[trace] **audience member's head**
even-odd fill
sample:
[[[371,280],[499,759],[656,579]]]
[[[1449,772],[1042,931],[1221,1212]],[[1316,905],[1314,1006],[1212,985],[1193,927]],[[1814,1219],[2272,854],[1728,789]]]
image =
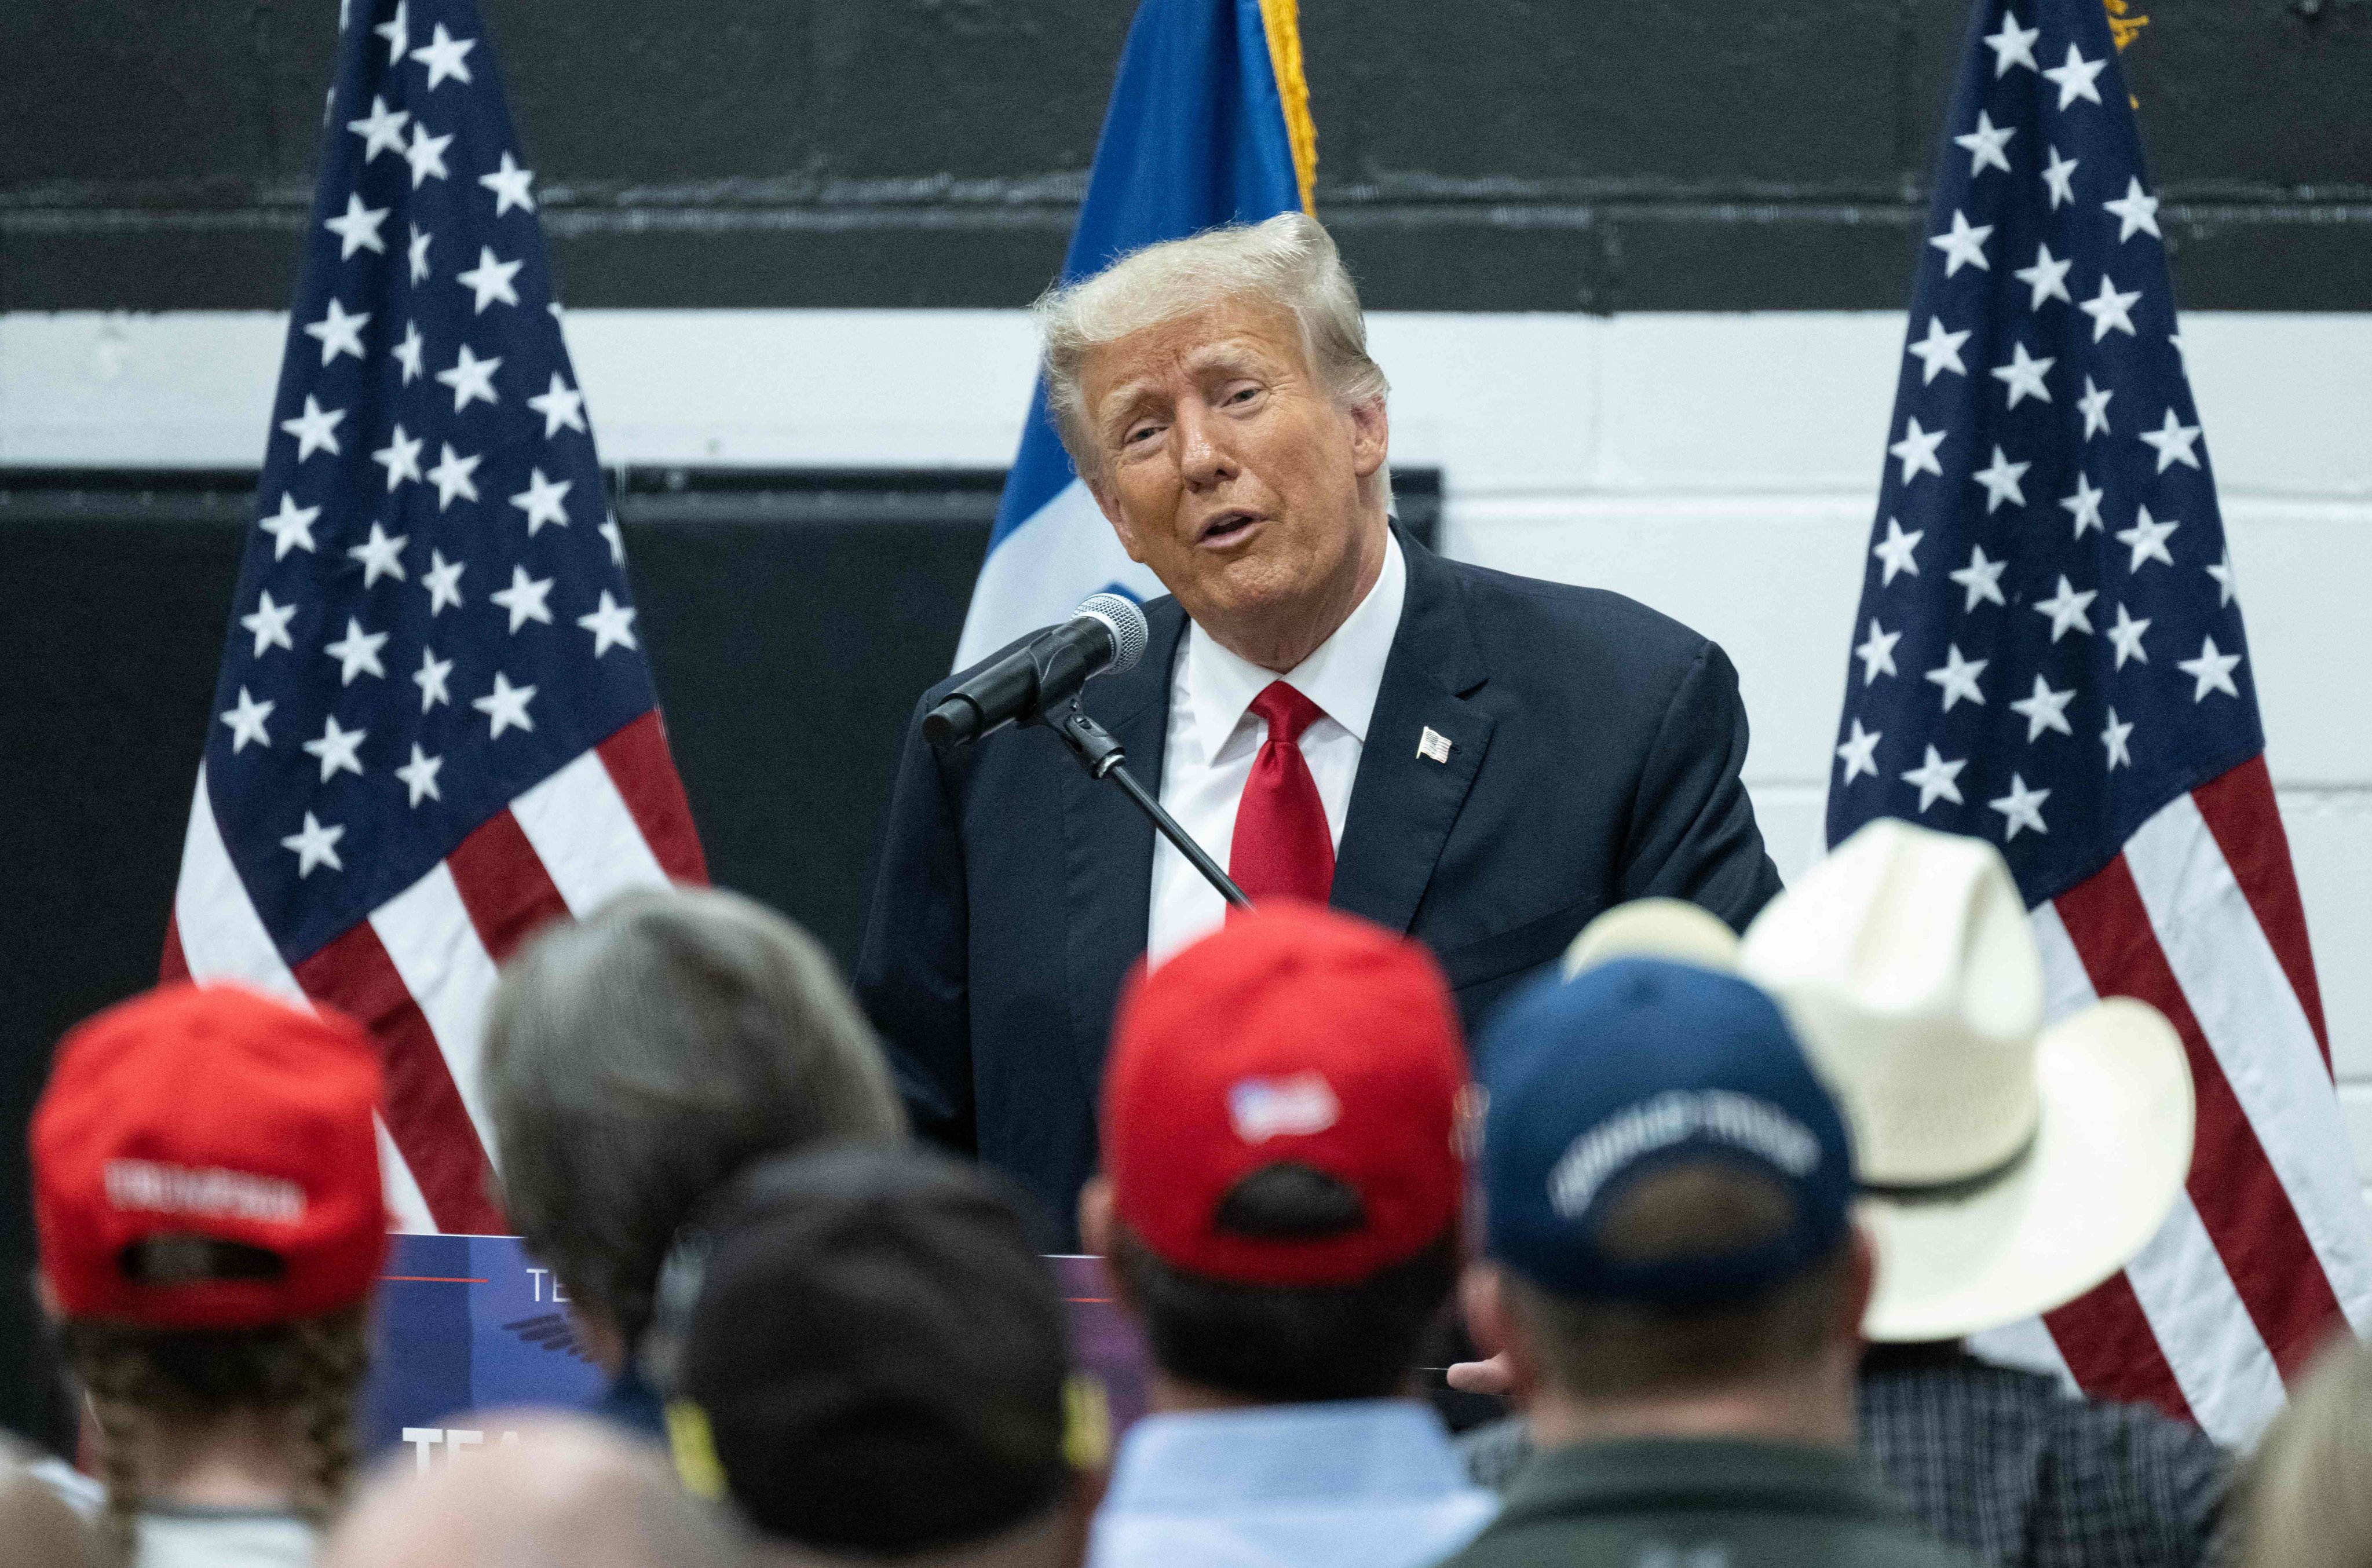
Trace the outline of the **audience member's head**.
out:
[[[903,1118],[877,1041],[827,953],[810,935],[759,904],[720,890],[677,889],[627,894],[580,923],[550,926],[506,966],[489,1011],[483,1070],[509,1217],[564,1284],[594,1359],[617,1371],[649,1319],[657,1273],[675,1230],[699,1199],[753,1159],[827,1139],[891,1140],[903,1134]]]
[[[1096,1491],[1095,1460],[1076,1446],[1101,1434],[1074,1434],[1064,1307],[1023,1202],[991,1174],[918,1147],[842,1145],[774,1159],[751,1169],[701,1209],[668,1266],[658,1322],[645,1345],[669,1397],[669,1428],[687,1485],[727,1496],[781,1561],[955,1565],[970,1568],[1069,1568],[1080,1560]]]
[[[332,1536],[321,1568],[734,1568],[742,1561],[735,1534],[711,1506],[683,1494],[658,1450],[585,1418],[527,1414],[512,1419],[495,1413],[487,1423],[517,1434],[518,1442],[490,1446],[422,1471],[408,1453],[385,1462]]]
[[[2241,1481],[2238,1562],[2246,1568],[2359,1568],[2372,1561],[2372,1353],[2343,1331],[2328,1346],[2262,1439]]]
[[[66,1037],[32,1121],[30,1137],[42,1298],[60,1321],[64,1354],[92,1399],[106,1489],[105,1550],[122,1558],[159,1530],[185,1530],[153,1516],[167,1504],[234,1504],[281,1516],[298,1541],[334,1507],[347,1482],[355,1393],[366,1363],[362,1312],[384,1252],[386,1225],[373,1117],[382,1085],[377,1055],[359,1027],[339,1016],[301,1012],[243,990],[171,985],[99,1014]]]
[[[1105,1073],[1101,1130],[1105,1171],[1082,1192],[1082,1229],[1090,1248],[1109,1257],[1120,1302],[1144,1324],[1158,1403],[1283,1402],[1381,1398],[1405,1391],[1417,1345],[1454,1285],[1464,1175],[1457,1116],[1467,1076],[1456,1012],[1437,966],[1415,943],[1314,906],[1281,905],[1238,917],[1152,970],[1123,998]]]
[[[1617,1434],[1755,1435],[1806,1442],[1849,1442],[1858,1321],[1870,1287],[1870,1256],[1851,1224],[1853,1184],[1844,1124],[1774,1003],[1744,981],[1676,962],[1631,957],[1587,970],[1572,981],[1544,980],[1509,1003],[1482,1041],[1489,1103],[1482,1163],[1488,1260],[1471,1273],[1467,1304],[1479,1342],[1504,1350],[1515,1394],[1529,1400],[1536,1439],[1544,1446]]]
[[[1871,1342],[1942,1342],[2021,1321],[2073,1300],[2126,1264],[2158,1230],[2190,1171],[2193,1120],[2192,1090],[2180,1040],[2162,1016],[2140,1001],[2119,997],[2082,1006],[2044,1028],[2044,968],[2024,902],[1999,852],[1985,842],[1888,819],[1866,825],[1767,907],[1750,928],[1738,958],[1739,972],[1776,997],[1839,1101],[1854,1138],[1863,1224],[1878,1251],[1878,1283],[1863,1331]]]

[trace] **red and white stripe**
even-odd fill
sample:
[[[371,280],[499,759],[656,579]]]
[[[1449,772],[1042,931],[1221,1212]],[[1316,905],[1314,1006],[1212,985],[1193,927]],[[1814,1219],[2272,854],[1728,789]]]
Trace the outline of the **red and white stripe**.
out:
[[[645,714],[517,797],[470,834],[444,861],[341,935],[292,967],[282,957],[250,900],[227,849],[200,770],[162,970],[164,978],[239,981],[298,1003],[334,1005],[366,1022],[379,1045],[388,1084],[379,1143],[391,1220],[397,1229],[498,1235],[507,1229],[493,1194],[492,1134],[480,1097],[478,1066],[483,1017],[500,964],[544,921],[587,913],[621,891],[705,878],[705,865],[656,711]]]
[[[2269,776],[2260,757],[2176,800],[2151,818],[2101,872],[2031,912],[2054,1019],[2111,993],[2139,997],[2165,1014],[2182,1040],[2195,1086],[2198,1121],[2190,1181],[2158,1236],[2118,1277],[2042,1319],[2064,1372],[2090,1394],[2154,1402],[2234,1445],[2250,1442],[2284,1401],[2285,1382],[2336,1327],[2372,1323],[2372,1228],[2330,1072],[2327,1036],[2298,894]]]

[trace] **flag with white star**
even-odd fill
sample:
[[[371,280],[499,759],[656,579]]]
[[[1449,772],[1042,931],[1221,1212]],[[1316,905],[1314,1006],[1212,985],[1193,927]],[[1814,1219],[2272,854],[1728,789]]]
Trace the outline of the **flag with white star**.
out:
[[[2249,654],[2209,458],[2187,378],[2159,214],[2104,12],[2097,0],[1979,0],[1939,159],[1859,608],[1827,807],[1830,843],[1887,815],[1994,842],[2016,873],[2042,949],[2053,1016],[2113,993],[2155,1005],[2183,1037],[2197,1093],[2197,1138],[2190,1186],[2163,1231],[2126,1270],[2093,1293],[1999,1339],[1997,1352],[2054,1364],[2089,1392],[2158,1402],[2230,1442],[2247,1441],[2283,1401],[2285,1382],[2337,1324],[2372,1320],[2372,1237],[2330,1074],[2328,1043],[2302,909],[2268,772]]]
[[[372,1028],[388,1067],[382,1155],[401,1228],[498,1232],[476,1073],[480,1020],[497,965],[541,921],[586,912],[623,889],[703,877],[702,855],[659,721],[625,562],[545,265],[533,171],[524,166],[473,0],[348,0],[295,308],[262,470],[256,523],[238,582],[166,948],[165,976],[234,981],[351,1013]]]

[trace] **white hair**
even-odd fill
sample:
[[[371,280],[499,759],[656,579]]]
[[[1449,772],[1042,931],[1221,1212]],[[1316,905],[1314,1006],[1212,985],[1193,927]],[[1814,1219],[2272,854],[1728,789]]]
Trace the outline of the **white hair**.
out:
[[[1314,218],[1289,211],[1257,224],[1224,226],[1128,252],[1091,277],[1051,289],[1031,307],[1043,336],[1042,371],[1056,430],[1082,474],[1095,476],[1103,457],[1087,425],[1080,376],[1088,351],[1137,331],[1231,299],[1251,299],[1290,314],[1299,327],[1306,361],[1346,408],[1381,400],[1389,392],[1387,377],[1366,351],[1364,318],[1355,287],[1330,235]]]

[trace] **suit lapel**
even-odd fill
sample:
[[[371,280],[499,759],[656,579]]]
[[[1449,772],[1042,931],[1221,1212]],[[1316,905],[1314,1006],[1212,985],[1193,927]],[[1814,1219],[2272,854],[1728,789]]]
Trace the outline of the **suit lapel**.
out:
[[[1483,758],[1495,723],[1492,714],[1468,699],[1488,679],[1453,571],[1446,563],[1401,532],[1409,575],[1407,596],[1369,726],[1338,856],[1331,902],[1396,930],[1407,931]],[[1071,1029],[1085,1086],[1091,1096],[1100,1076],[1112,997],[1146,945],[1154,841],[1152,826],[1113,785],[1091,779],[1065,756],[1059,761],[1064,831],[1062,871]],[[1145,656],[1130,673],[1090,682],[1084,706],[1122,741],[1131,772],[1152,792],[1159,789],[1175,657],[1187,619],[1173,598],[1163,597],[1145,605],[1151,636]],[[1421,755],[1418,744],[1428,728],[1449,742],[1446,761]]]
[[[1141,812],[1110,782],[1092,779],[1065,754],[1061,762],[1064,823],[1064,907],[1068,912],[1065,952],[1074,1037],[1086,1086],[1091,1097],[1099,1079],[1112,1000],[1129,967],[1145,950],[1155,831]],[[1121,739],[1129,771],[1150,791],[1158,794],[1168,722],[1173,663],[1187,619],[1173,598],[1163,597],[1145,605],[1150,634],[1145,656],[1129,673],[1091,681],[1082,695],[1086,711]],[[1049,735],[1043,743],[1059,749],[1060,741]]]
[[[1395,930],[1408,930],[1489,745],[1495,718],[1469,698],[1488,678],[1455,575],[1448,564],[1401,532],[1400,536],[1408,571],[1407,595],[1366,738],[1338,854],[1331,903]],[[1447,758],[1439,761],[1419,749],[1428,729],[1449,743]]]

